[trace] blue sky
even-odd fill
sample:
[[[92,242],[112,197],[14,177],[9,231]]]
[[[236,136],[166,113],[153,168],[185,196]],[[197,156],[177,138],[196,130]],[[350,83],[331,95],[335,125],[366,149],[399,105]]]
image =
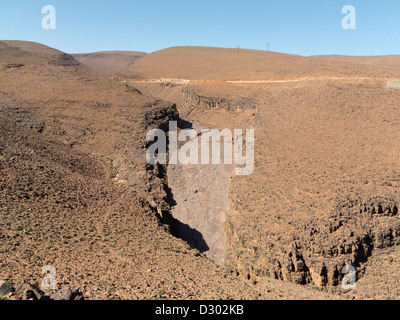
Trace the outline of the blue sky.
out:
[[[187,0],[116,0],[112,1],[98,0],[1,0],[0,11],[0,39],[13,39],[35,41],[48,45],[69,53],[90,52],[106,50],[125,50],[151,52],[173,46],[191,45],[196,46],[236,47],[265,50],[270,42],[270,50],[274,51],[304,55],[325,54],[369,55],[400,54],[400,0],[346,0],[228,0],[203,0],[199,1]],[[343,30],[341,21],[344,16],[341,11],[344,5],[352,5],[356,8],[357,18],[357,30]],[[56,9],[56,30],[44,30],[40,24],[44,16],[41,12],[43,5],[53,5]]]

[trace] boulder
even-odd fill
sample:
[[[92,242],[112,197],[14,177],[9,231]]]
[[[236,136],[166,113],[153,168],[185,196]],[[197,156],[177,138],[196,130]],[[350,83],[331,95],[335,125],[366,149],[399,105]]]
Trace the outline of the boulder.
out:
[[[18,286],[15,293],[16,299],[21,300],[42,300],[44,296],[44,292],[40,290],[38,286],[34,285],[32,285],[25,281],[18,285]]]
[[[68,300],[66,301],[75,300],[83,300],[83,294],[77,289],[71,290],[71,288],[69,287],[65,287],[61,289],[50,295],[50,300]]]
[[[5,296],[11,292],[12,292],[12,284],[11,286],[10,282],[4,280],[0,280],[0,296]]]

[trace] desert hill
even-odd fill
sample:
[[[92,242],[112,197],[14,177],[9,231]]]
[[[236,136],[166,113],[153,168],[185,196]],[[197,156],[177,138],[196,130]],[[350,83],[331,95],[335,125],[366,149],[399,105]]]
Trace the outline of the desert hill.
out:
[[[330,61],[343,62],[354,64],[361,64],[380,67],[393,69],[398,70],[400,69],[400,55],[375,56],[356,56],[334,55],[323,55],[319,56],[312,56],[311,59],[317,59]]]
[[[21,65],[28,64],[33,65],[44,64],[45,61],[27,52],[15,47],[7,45],[4,41],[0,41],[0,63],[3,65]]]
[[[120,72],[122,76],[139,79],[144,78],[163,78],[205,80],[254,80],[277,79],[303,77],[334,76],[362,76],[385,77],[396,75],[396,71],[370,66],[362,66],[355,64],[344,63],[280,53],[255,50],[206,47],[174,47],[154,52],[138,60],[125,70]]]
[[[247,84],[221,82],[115,81],[82,68],[48,62],[63,54],[37,44],[22,43],[21,48],[0,42],[0,100],[0,262],[0,278],[39,282],[41,266],[53,263],[58,271],[60,284],[79,285],[88,298],[280,298],[388,298],[391,294],[400,295],[396,270],[400,264],[399,179],[399,142],[398,90],[382,79],[353,79],[357,76],[376,77],[396,76],[397,71],[349,61],[332,62],[317,58],[247,50],[184,47],[166,49],[137,59],[127,70],[136,78],[183,78],[203,80],[250,79],[280,79],[290,77],[347,76],[352,79],[322,79],[316,81],[282,82]],[[255,128],[255,166],[253,175],[231,177],[220,167],[150,166],[145,161],[146,135],[150,128],[166,129],[170,120],[176,120],[196,129],[205,128]],[[352,263],[358,270],[360,290],[340,296],[341,267]],[[192,239],[204,241],[205,245],[200,252],[189,248]],[[190,236],[187,243],[170,235],[175,229]],[[207,256],[225,265],[225,271],[205,257],[207,248],[216,254]],[[315,286],[326,288],[315,292]]]
[[[350,78],[322,78],[293,82],[238,83],[207,81],[180,82],[167,79],[160,81],[128,81],[142,92],[175,102],[178,110],[188,126],[199,130],[208,128],[255,129],[255,169],[252,175],[232,178],[228,192],[223,182],[224,169],[207,166],[172,166],[168,173],[168,181],[176,202],[173,213],[182,221],[201,232],[212,256],[219,256],[224,249],[226,262],[244,277],[258,283],[273,278],[341,290],[342,266],[351,265],[357,269],[357,291],[348,293],[362,299],[379,299],[398,298],[400,294],[398,283],[400,222],[398,212],[400,201],[398,194],[399,182],[399,118],[398,113],[399,87],[397,81],[382,79]],[[227,214],[217,218],[209,213],[216,209]],[[220,220],[225,221],[225,234],[217,229]],[[225,249],[215,243],[224,242],[214,234],[225,236]],[[352,68],[355,64],[344,62],[337,65]]]
[[[117,51],[109,51],[107,52],[101,52],[78,54],[72,54],[73,57],[81,63],[98,72],[108,75],[114,75],[127,68],[136,60],[143,57],[148,54],[141,52]]]
[[[183,241],[172,236],[169,227],[161,222],[167,221],[169,208],[166,198],[166,168],[148,166],[145,159],[146,134],[150,128],[165,128],[169,120],[180,120],[175,104],[147,96],[130,85],[113,81],[78,68],[72,68],[58,64],[38,63],[33,60],[16,68],[5,68],[0,70],[0,223],[0,278],[11,280],[15,283],[25,280],[39,284],[42,278],[41,267],[53,264],[57,273],[57,285],[79,286],[87,299],[105,299],[110,298],[133,299],[169,298],[173,299],[334,298],[334,296],[292,284],[271,280],[268,284],[268,290],[256,287],[238,278],[235,273],[218,267],[210,260]],[[19,57],[0,56],[9,63],[17,63]],[[10,49],[4,44],[5,49],[20,53],[20,49]]]
[[[145,138],[149,126],[162,126],[168,115],[173,119],[177,117],[177,112],[173,105],[144,95],[133,87],[120,83],[116,83],[104,77],[86,72],[86,68],[55,65],[50,64],[32,65],[27,64],[21,67],[4,69],[0,74],[2,105],[0,115],[4,115],[33,128],[45,134],[54,135],[64,143],[78,148],[82,151],[110,157],[115,165],[118,179],[127,184],[142,189],[146,189],[146,163],[144,147],[146,142],[132,139],[137,136]],[[159,190],[153,185],[153,192],[161,206],[164,190]]]
[[[45,61],[50,65],[67,66],[76,66],[74,67],[80,66],[80,63],[76,60],[70,55],[63,52],[47,46],[38,43],[26,41],[9,40],[5,40],[1,42],[3,42],[7,45],[11,47],[19,49],[29,53],[35,57]]]
[[[235,283],[232,279],[224,278],[224,271],[186,246],[184,242],[172,237],[159,222],[146,203],[134,192],[116,185],[109,179],[110,169],[107,163],[88,155],[77,152],[68,146],[49,140],[43,135],[21,126],[8,119],[0,118],[0,254],[0,277],[10,279],[15,283],[26,280],[39,284],[42,278],[41,267],[49,264],[56,268],[57,285],[79,286],[87,299],[106,299],[116,297],[123,299],[174,298],[245,298],[255,294],[249,285]]]
[[[151,173],[146,171],[144,140],[148,126],[161,126],[162,118],[174,117],[173,106],[143,95],[132,88],[66,66],[33,64],[0,71],[1,92],[0,147],[0,169],[1,193],[0,218],[1,258],[0,277],[17,282],[27,280],[40,284],[42,266],[49,264],[56,268],[58,285],[69,284],[79,286],[89,300],[116,297],[124,299],[213,297],[218,298],[223,291],[226,297],[250,297],[256,293],[249,286],[237,285],[224,278],[225,272],[197,252],[192,250],[182,241],[173,237],[160,222],[155,206],[149,206],[148,187],[162,198],[162,186],[156,183],[156,176],[149,182]],[[205,278],[204,287],[198,275],[199,268],[206,274],[208,267],[210,272]],[[238,290],[231,296],[229,292],[233,284]],[[205,288],[209,286],[215,289],[214,293]],[[188,265],[192,271],[187,273]]]

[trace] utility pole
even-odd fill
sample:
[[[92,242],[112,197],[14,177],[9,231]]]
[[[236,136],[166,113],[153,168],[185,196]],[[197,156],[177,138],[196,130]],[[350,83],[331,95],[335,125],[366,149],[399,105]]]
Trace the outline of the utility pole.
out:
[[[239,54],[240,46],[239,45],[235,47],[237,47],[237,54]]]
[[[270,43],[266,43],[267,47],[267,51],[269,51],[270,47]]]

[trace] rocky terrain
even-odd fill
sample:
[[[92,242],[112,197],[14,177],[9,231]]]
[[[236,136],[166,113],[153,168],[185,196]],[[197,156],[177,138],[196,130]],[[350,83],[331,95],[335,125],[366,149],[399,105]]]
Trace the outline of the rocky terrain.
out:
[[[113,65],[120,58],[109,54],[96,62],[75,58],[37,43],[0,41],[0,262],[0,279],[9,283],[7,297],[11,299],[53,299],[61,297],[92,299],[341,299],[398,298],[397,271],[400,256],[398,250],[400,227],[398,216],[399,148],[397,103],[399,92],[393,84],[399,73],[397,69],[339,61],[335,62],[276,53],[212,48],[172,48],[141,57],[121,71],[115,71],[125,64]],[[255,129],[255,170],[251,176],[234,176],[230,166],[148,165],[145,157],[148,143],[145,138],[148,130],[155,128],[167,129],[170,120],[178,121],[181,129]],[[41,292],[42,266],[53,265],[57,271],[57,291]],[[351,264],[357,269],[357,290],[341,290],[342,266]],[[267,83],[228,83],[229,79],[242,80],[280,80]],[[103,58],[109,61],[108,70],[101,69]]]
[[[390,247],[398,243],[399,230],[397,182],[399,173],[397,164],[398,150],[396,103],[398,92],[386,89],[382,83],[373,81],[364,83],[321,83],[317,85],[287,85],[270,92],[267,103],[258,112],[256,119],[256,128],[262,126],[263,130],[258,130],[256,145],[256,167],[254,176],[234,179],[231,198],[228,238],[231,242],[234,263],[240,265],[247,276],[256,279],[265,275],[300,283],[312,282],[320,286],[336,286],[341,280],[341,267],[347,264],[359,267],[368,260],[375,250]],[[327,93],[322,100],[317,97],[322,91]],[[261,237],[254,237],[256,231]],[[308,104],[311,97],[313,104]]]
[[[23,300],[56,300],[73,301],[84,300],[83,294],[79,290],[79,288],[72,289],[68,286],[58,290],[51,290],[54,292],[49,292],[45,293],[37,286],[24,281],[17,285],[16,288],[12,286],[12,281],[0,280],[0,297],[3,297],[4,299]]]
[[[45,46],[38,43],[25,41],[18,41],[6,40],[1,43],[8,45],[10,48],[19,49],[19,52],[28,56],[32,56],[37,58],[45,62],[50,65],[61,66],[67,66],[85,69],[81,64],[70,55],[56,49]]]
[[[151,128],[165,128],[169,120],[181,120],[175,104],[145,94],[131,84],[114,81],[90,72],[80,64],[65,65],[54,61],[54,50],[40,45],[19,42],[17,47],[0,42],[0,248],[0,274],[2,298],[15,299],[74,299],[78,296],[88,299],[322,299],[336,298],[332,294],[271,279],[267,287],[257,287],[237,276],[235,270],[219,267],[198,250],[190,247],[188,243],[172,235],[171,210],[168,194],[167,168],[162,166],[154,167],[147,165],[145,157],[147,131]],[[53,266],[56,271],[56,290],[47,292],[41,288],[43,266]],[[62,61],[72,60],[56,53]]]
[[[181,115],[196,128],[256,128],[256,169],[252,176],[234,177],[231,181],[225,228],[226,263],[245,278],[261,284],[271,277],[300,284],[310,284],[325,288],[341,288],[342,266],[351,265],[357,269],[359,285],[368,292],[354,291],[356,298],[396,298],[398,292],[395,275],[386,274],[379,277],[379,271],[371,271],[375,261],[398,261],[396,247],[399,243],[398,194],[399,121],[396,109],[399,91],[395,80],[378,79],[376,75],[383,71],[371,63],[371,69],[364,68],[363,78],[346,77],[335,78],[345,68],[357,68],[361,63],[346,61],[335,70],[323,69],[326,78],[305,79],[299,82],[285,81],[247,84],[206,81],[170,82],[177,76],[186,76],[169,69],[163,73],[164,84],[135,80],[130,82],[143,91],[176,103]],[[203,206],[196,206],[195,213],[185,215],[192,229],[198,224],[206,244],[212,242],[214,223],[206,217],[209,227],[205,228],[187,216],[203,216]],[[196,182],[204,183],[204,175],[200,181],[196,172],[179,173],[181,184],[177,192],[183,195],[192,189],[197,191]],[[142,69],[145,59],[136,64],[141,77],[151,79],[155,76],[149,64],[148,75]],[[205,196],[201,193],[196,199],[184,197],[176,206],[190,207],[185,201],[191,199],[191,206]],[[391,68],[390,73],[396,74],[399,69],[394,67],[396,60],[393,56],[385,67]],[[204,191],[210,199],[218,193],[210,188]],[[281,79],[296,79],[288,69]],[[243,73],[241,80],[252,80],[252,73]],[[193,64],[189,68],[202,72],[201,68]],[[323,57],[311,57],[309,61],[323,59]],[[146,57],[156,59],[161,54],[157,52],[154,57]],[[384,282],[385,286],[375,285]],[[196,198],[192,191],[191,197]]]
[[[250,297],[257,294],[247,285],[242,284],[203,256],[169,234],[168,230],[160,223],[146,201],[135,192],[113,183],[109,177],[111,169],[106,161],[100,158],[80,153],[63,144],[47,140],[46,136],[1,118],[1,235],[0,266],[1,278],[11,280],[16,288],[23,280],[39,285],[44,275],[40,272],[43,266],[52,265],[56,269],[57,285],[60,289],[64,286],[79,287],[87,299],[101,299],[118,298],[125,299],[178,298],[209,298]],[[197,274],[200,268],[203,275]],[[233,285],[236,289],[230,290]]]

